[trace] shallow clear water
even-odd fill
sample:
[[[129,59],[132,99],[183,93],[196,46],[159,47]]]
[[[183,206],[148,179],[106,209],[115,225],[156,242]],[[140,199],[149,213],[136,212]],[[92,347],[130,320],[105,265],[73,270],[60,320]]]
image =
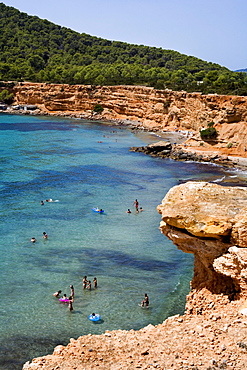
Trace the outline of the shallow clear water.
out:
[[[129,130],[100,123],[47,117],[0,115],[0,154],[1,168],[0,177],[1,257],[0,262],[1,276],[0,283],[3,299],[0,308],[0,369],[21,369],[24,362],[34,357],[51,353],[55,345],[68,343],[70,338],[90,333],[99,334],[106,330],[121,329],[138,329],[150,323],[158,324],[171,315],[183,312],[193,268],[193,257],[180,251],[159,232],[160,215],[155,210],[170,187],[189,179],[218,181],[223,175],[230,178],[231,174],[216,166],[163,160],[128,151],[129,147],[145,145],[161,138],[142,132],[133,132]],[[70,294],[69,284],[74,284],[75,292],[74,312],[69,312],[68,307],[52,296],[60,288],[63,293]],[[92,280],[95,275],[98,280],[98,288],[88,291],[82,289],[82,279],[85,274]],[[143,309],[138,306],[145,292],[149,294],[151,308]],[[93,323],[86,318],[94,311],[102,316],[101,322]],[[135,215],[133,202],[136,198],[145,210]],[[91,211],[94,206],[106,210],[102,215]],[[49,198],[59,201],[40,205],[40,201]],[[41,238],[44,230],[49,236],[48,241]],[[34,245],[30,241],[31,236],[38,240]],[[125,213],[128,208],[132,210],[131,214]]]

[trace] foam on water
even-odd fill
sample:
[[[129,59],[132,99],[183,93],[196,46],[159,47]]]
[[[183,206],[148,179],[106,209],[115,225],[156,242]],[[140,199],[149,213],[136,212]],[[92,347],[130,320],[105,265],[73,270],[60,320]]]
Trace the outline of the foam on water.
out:
[[[171,186],[188,179],[214,181],[226,174],[220,167],[152,158],[141,153],[130,152],[128,147],[146,145],[154,140],[153,135],[134,133],[128,130],[92,122],[44,117],[0,115],[1,167],[0,177],[1,235],[0,285],[3,299],[0,309],[0,346],[1,350],[0,369],[21,369],[22,363],[34,357],[51,352],[56,344],[66,344],[70,338],[90,333],[99,334],[106,330],[121,329],[138,329],[150,323],[158,324],[170,315],[183,312],[193,267],[192,255],[187,255],[176,249],[159,231],[160,216],[155,209]],[[69,312],[67,305],[62,304],[51,294],[60,289],[69,296],[69,284],[74,284],[75,292],[74,312]],[[85,274],[92,280],[95,275],[98,280],[98,288],[88,291],[82,289],[82,278]],[[149,294],[151,308],[142,311],[138,305],[143,298],[144,292]],[[91,312],[98,312],[103,319],[96,324],[87,319]],[[135,215],[133,202],[136,198],[145,210]],[[91,211],[93,207],[104,208],[103,215]],[[51,198],[59,202],[46,202],[42,207],[39,202]],[[48,241],[41,238],[44,231],[49,235]],[[36,237],[37,243],[30,243],[30,237]],[[132,210],[132,214],[125,214],[128,207]]]

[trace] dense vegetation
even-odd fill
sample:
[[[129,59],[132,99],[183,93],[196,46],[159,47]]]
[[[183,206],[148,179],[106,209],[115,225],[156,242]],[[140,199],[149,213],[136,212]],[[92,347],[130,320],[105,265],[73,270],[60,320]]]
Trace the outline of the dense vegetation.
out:
[[[240,72],[233,72],[217,64],[209,63],[194,57],[181,54],[175,51],[140,45],[136,45],[94,37],[87,34],[80,34],[67,28],[56,25],[46,20],[42,20],[35,16],[30,16],[0,2],[0,80],[5,81],[9,80],[24,81],[79,84],[110,85],[122,84],[129,85],[143,85],[152,86],[158,89],[169,88],[175,90],[198,91],[210,93],[247,95],[247,74]]]

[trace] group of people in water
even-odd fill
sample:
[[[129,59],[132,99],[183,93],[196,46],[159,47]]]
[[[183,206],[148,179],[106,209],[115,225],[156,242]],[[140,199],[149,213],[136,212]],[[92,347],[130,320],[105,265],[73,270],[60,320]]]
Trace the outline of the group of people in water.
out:
[[[48,234],[45,232],[43,232],[43,237],[44,239],[48,239]],[[38,240],[34,237],[33,237],[29,240],[33,243],[34,243]]]
[[[68,298],[66,293],[62,295],[62,292],[63,291],[59,290],[53,294],[54,297],[59,298],[60,301],[68,304],[68,307],[70,311],[73,311],[73,307],[74,299],[75,294],[73,285],[70,285],[70,295]],[[84,276],[83,279],[83,289],[86,289],[91,290],[92,288],[91,280],[87,280],[87,276]],[[93,279],[93,285],[96,290],[97,287],[97,279],[95,276]]]
[[[68,298],[66,294],[63,294],[63,296],[61,296],[62,292],[63,291],[59,290],[53,294],[54,297],[59,298],[61,302],[69,304],[68,305],[69,311],[73,311],[74,295],[74,289],[73,285],[70,285],[70,295]],[[92,284],[91,280],[87,280],[87,276],[84,276],[82,281],[83,285],[83,289],[91,290],[92,288]],[[143,307],[149,307],[149,298],[147,294],[148,293],[144,293],[144,298],[141,302],[140,306]],[[142,207],[139,208],[139,203],[137,199],[132,203],[134,204],[136,213],[138,213],[144,211]],[[97,279],[95,276],[93,279],[93,286],[95,290],[97,287]],[[43,233],[43,238],[47,239],[48,235],[44,232]],[[32,238],[31,240],[32,242],[36,242],[36,238]],[[52,199],[47,199],[46,202],[52,202]],[[132,213],[130,209],[129,209],[125,212],[128,213]],[[43,201],[41,201],[41,205],[45,205]],[[100,208],[99,211],[103,211]],[[91,314],[94,315],[96,314]]]
[[[84,276],[83,279],[83,289],[86,289],[91,290],[92,287],[91,280],[87,280],[87,276]],[[93,282],[94,287],[96,290],[97,286],[97,279],[98,278],[94,277]]]
[[[136,214],[137,213],[144,211],[144,210],[141,206],[139,209],[139,203],[137,199],[133,202],[133,204],[135,207]],[[126,213],[132,213],[130,209],[127,209]]]
[[[44,201],[49,202],[53,202],[53,199],[49,198],[51,199],[47,199]],[[40,203],[42,205],[44,205],[45,204],[43,200],[41,200]]]
[[[68,304],[69,311],[73,311],[73,307],[74,297],[75,294],[73,285],[70,285],[70,295],[71,296],[67,297],[67,294],[63,294],[63,296],[61,296],[62,291],[60,290],[59,290],[53,294],[54,297],[59,298],[60,301]]]

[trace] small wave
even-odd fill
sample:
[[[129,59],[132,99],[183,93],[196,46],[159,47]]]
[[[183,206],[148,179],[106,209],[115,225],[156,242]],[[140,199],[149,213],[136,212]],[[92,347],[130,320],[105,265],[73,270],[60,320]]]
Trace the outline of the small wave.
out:
[[[172,291],[173,294],[177,289],[180,284],[181,284],[179,280],[178,283],[177,283]]]
[[[215,183],[221,182],[227,177],[223,176],[222,178],[213,180],[211,181]]]

